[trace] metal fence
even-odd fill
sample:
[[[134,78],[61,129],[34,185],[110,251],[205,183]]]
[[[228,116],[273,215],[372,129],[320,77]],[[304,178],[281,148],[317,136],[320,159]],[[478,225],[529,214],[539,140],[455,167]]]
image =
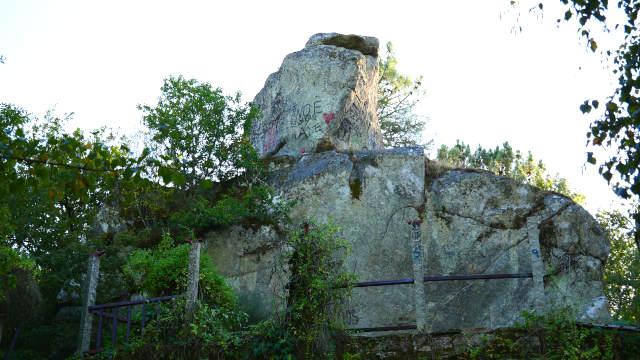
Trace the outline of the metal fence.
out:
[[[423,282],[455,281],[462,280],[480,280],[503,279],[526,278],[533,278],[533,273],[515,273],[511,274],[489,274],[467,275],[425,276]],[[360,282],[352,287],[367,287],[388,286],[399,285],[414,284],[414,279],[410,278],[405,279],[391,280]],[[404,325],[389,326],[360,328],[349,329],[356,332],[370,332],[385,331],[408,330],[416,329],[418,327],[413,324],[408,324]]]
[[[148,304],[154,307],[156,318],[159,316],[159,304],[180,297],[180,295],[167,296],[152,298],[145,300],[129,301],[96,305],[88,307],[88,312],[98,316],[98,323],[95,347],[85,353],[90,355],[104,351],[101,347],[102,343],[103,317],[112,319],[111,340],[112,348],[116,347],[118,323],[126,323],[126,343],[129,343],[132,324],[138,325],[137,321],[132,320],[132,311],[134,306],[141,306],[140,333],[142,333],[147,323]],[[126,318],[121,317],[120,310],[126,307]]]

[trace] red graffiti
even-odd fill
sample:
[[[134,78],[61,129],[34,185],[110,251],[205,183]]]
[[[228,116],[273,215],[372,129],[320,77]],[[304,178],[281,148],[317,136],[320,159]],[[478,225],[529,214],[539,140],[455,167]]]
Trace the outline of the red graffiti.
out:
[[[267,152],[272,150],[275,146],[277,142],[277,122],[276,124],[270,127],[265,133],[265,139],[263,145],[263,152]]]
[[[303,147],[301,150],[302,155],[303,154],[305,153],[305,149]]]
[[[334,113],[326,114],[326,113],[322,115],[325,120],[326,124],[330,124],[328,123],[334,118],[335,114]]]

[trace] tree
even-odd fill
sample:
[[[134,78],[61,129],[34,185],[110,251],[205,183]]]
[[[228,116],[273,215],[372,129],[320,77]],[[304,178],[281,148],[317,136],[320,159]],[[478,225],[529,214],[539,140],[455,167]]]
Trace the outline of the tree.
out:
[[[392,43],[388,41],[386,45],[387,55],[379,59],[379,66],[378,101],[377,114],[382,132],[385,147],[401,147],[421,144],[422,132],[425,126],[425,119],[420,117],[414,112],[417,104],[421,99],[425,92],[422,86],[422,77],[413,80],[409,77],[398,73],[396,68],[397,60],[393,51]]]
[[[504,176],[535,186],[544,190],[553,191],[565,195],[580,204],[584,201],[585,196],[570,189],[565,179],[557,175],[551,177],[542,161],[536,162],[530,151],[526,157],[518,150],[514,151],[508,142],[494,149],[485,149],[479,146],[472,152],[470,146],[458,140],[455,146],[449,147],[442,145],[437,154],[437,159],[455,167],[485,169],[497,175]]]
[[[624,198],[640,195],[640,134],[638,130],[640,126],[640,79],[638,75],[640,70],[640,30],[638,26],[638,13],[640,9],[640,0],[621,0],[616,2],[618,8],[621,8],[626,16],[624,23],[614,24],[615,28],[623,28],[625,33],[623,42],[615,52],[607,51],[606,55],[613,61],[613,74],[618,77],[618,87],[605,103],[603,117],[593,122],[587,136],[588,141],[595,146],[615,149],[615,154],[608,159],[600,162],[599,169],[602,176],[610,183],[613,178],[616,194]],[[591,49],[594,53],[598,46],[590,31],[593,23],[604,23],[608,20],[609,4],[608,0],[561,0],[567,7],[564,17],[565,22],[575,17],[578,21],[578,32],[586,38]],[[587,100],[579,106],[582,113],[588,113],[594,108],[599,108],[600,100]],[[587,162],[595,165],[598,161],[592,152],[587,152]],[[619,175],[614,180],[614,174]]]
[[[38,259],[72,242],[79,242],[81,236],[85,236],[99,209],[109,200],[110,191],[117,184],[137,172],[131,169],[136,162],[125,145],[107,146],[114,139],[101,130],[95,131],[88,138],[79,130],[67,134],[63,130],[64,119],[57,118],[50,113],[41,121],[21,109],[9,104],[1,104],[0,109],[0,127],[4,129],[0,134],[0,176],[4,180],[0,185],[0,239],[11,246],[29,253],[41,267]]]
[[[614,319],[631,321],[635,323],[640,322],[640,253],[633,250],[633,240],[629,231],[632,224],[628,217],[619,212],[620,211],[602,211],[597,214],[597,219],[600,225],[604,230],[611,244],[611,250],[605,266],[603,277],[604,281],[604,291],[609,303],[610,311]]]
[[[222,89],[179,76],[165,79],[157,105],[153,107],[146,105],[138,107],[144,112],[143,122],[148,127],[151,140],[147,145],[149,159],[166,185],[172,184],[175,190],[168,196],[171,209],[167,220],[174,234],[188,235],[193,231],[199,233],[211,228],[230,225],[248,219],[263,221],[282,213],[285,207],[273,205],[272,190],[260,184],[261,168],[258,157],[248,138],[249,129],[253,120],[257,118],[259,111],[250,104],[242,104],[239,93],[234,97],[222,95]]]
[[[103,129],[86,135],[79,130],[70,133],[63,130],[64,120],[49,113],[41,120],[14,105],[0,103],[0,245],[0,297],[7,293],[12,300],[28,289],[40,290],[48,308],[43,321],[47,326],[56,327],[46,321],[54,316],[61,305],[77,305],[75,297],[63,295],[78,292],[87,252],[101,249],[110,254],[101,263],[101,285],[98,289],[98,301],[115,301],[127,295],[122,279],[123,258],[115,255],[126,249],[151,248],[158,243],[155,233],[167,228],[175,234],[205,232],[207,227],[229,225],[248,218],[265,219],[281,213],[285,205],[273,206],[271,189],[259,185],[256,179],[261,173],[257,155],[245,134],[258,111],[248,104],[240,104],[240,97],[223,96],[220,89],[179,77],[166,79],[157,107],[139,106],[145,113],[144,119],[149,128],[149,140],[139,155],[134,155],[126,145],[126,139],[116,139]],[[38,272],[36,287],[17,265],[22,258],[31,259]],[[13,302],[0,300],[0,317],[7,318],[4,314],[22,310]],[[105,220],[105,215],[116,218],[121,226],[114,230],[97,230]],[[41,344],[43,355],[49,350],[49,344]],[[141,250],[140,259],[149,254]],[[35,342],[46,338],[39,335]]]
[[[221,88],[213,88],[209,83],[199,83],[194,79],[187,80],[180,76],[165,79],[160,98],[156,106],[141,105],[137,107],[144,112],[143,122],[148,128],[153,142],[149,144],[158,165],[158,174],[166,184],[171,183],[192,195],[198,186],[211,187],[214,181],[220,182],[234,177],[248,170],[248,161],[254,160],[254,152],[247,137],[249,127],[258,114],[258,110],[251,106],[241,104],[240,93],[233,97],[223,95]]]

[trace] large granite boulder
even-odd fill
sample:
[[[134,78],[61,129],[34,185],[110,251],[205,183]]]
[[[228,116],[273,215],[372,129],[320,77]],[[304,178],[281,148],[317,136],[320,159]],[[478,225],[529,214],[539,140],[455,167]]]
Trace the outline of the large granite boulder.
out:
[[[329,150],[345,150],[378,149],[382,147],[382,138],[376,114],[378,77],[378,42],[376,38],[331,33],[313,35],[303,49],[286,56],[279,70],[268,77],[264,87],[254,99],[254,103],[261,111],[262,116],[252,126],[250,140],[262,157],[277,155],[298,155]]]
[[[271,180],[282,200],[298,200],[291,214],[298,223],[313,218],[321,222],[331,219],[343,228],[341,235],[351,244],[352,252],[346,264],[347,270],[355,272],[361,281],[403,279],[413,277],[408,220],[422,218],[425,276],[532,272],[527,218],[538,218],[539,240],[546,273],[544,279],[545,298],[548,308],[571,303],[582,319],[608,320],[607,305],[603,299],[602,270],[609,248],[608,241],[594,219],[581,207],[566,197],[482,171],[440,168],[425,159],[420,148],[403,148],[388,150],[341,153],[333,151],[273,162],[279,166]],[[477,328],[499,328],[511,325],[519,318],[521,310],[534,310],[534,290],[531,278],[476,280],[426,283],[427,323],[430,331]],[[263,307],[273,309],[272,303],[280,303],[285,295],[286,272],[279,260],[283,236],[271,227],[263,226],[256,229],[237,227],[230,231],[210,234],[205,249],[215,260],[219,269],[241,293],[257,294]],[[413,285],[355,288],[347,320],[351,327],[375,327],[415,323]]]
[[[345,266],[363,281],[413,278],[413,251],[408,221],[422,219],[423,268],[426,276],[535,273],[535,277],[429,282],[425,285],[426,322],[431,332],[473,328],[498,328],[512,325],[523,311],[571,304],[582,319],[608,320],[607,303],[603,296],[602,271],[610,245],[593,217],[568,198],[483,171],[445,168],[425,159],[422,148],[381,149],[381,134],[376,116],[377,72],[377,39],[353,35],[317,34],[310,39],[304,49],[287,56],[278,72],[270,75],[255,101],[263,116],[254,124],[249,138],[273,171],[269,181],[282,201],[297,200],[290,216],[298,224],[313,219],[319,222],[332,221],[343,228],[341,235],[353,248]],[[209,234],[205,249],[243,299],[253,299],[250,307],[272,311],[282,305],[286,295],[286,262],[283,258],[284,234],[278,228],[257,224]],[[414,285],[404,285],[356,288],[345,319],[354,328],[401,325],[416,323]]]

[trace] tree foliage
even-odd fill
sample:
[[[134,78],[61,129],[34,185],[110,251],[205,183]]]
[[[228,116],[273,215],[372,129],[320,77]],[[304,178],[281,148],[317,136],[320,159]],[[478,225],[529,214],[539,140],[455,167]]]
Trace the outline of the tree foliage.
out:
[[[640,0],[618,0],[614,5],[623,10],[625,16],[622,23],[612,24],[616,17],[609,16],[611,12],[609,0],[560,0],[567,8],[561,21],[577,21],[578,32],[586,39],[591,50],[595,52],[599,48],[591,30],[594,25],[600,24],[625,31],[623,41],[616,50],[603,52],[613,63],[612,71],[619,83],[614,92],[604,102],[603,116],[592,123],[586,137],[592,146],[609,148],[615,151],[608,159],[598,160],[592,151],[587,153],[587,162],[599,165],[600,174],[609,182],[613,182],[616,194],[624,198],[640,197],[640,126],[640,30],[638,26],[638,14],[640,10]],[[586,99],[579,109],[585,114],[599,107],[602,99]]]
[[[620,211],[602,211],[597,214],[597,219],[600,225],[604,230],[611,244],[611,250],[605,266],[604,275],[604,292],[608,299],[611,315],[617,320],[625,320],[635,323],[640,322],[640,252],[634,250],[633,240],[629,231],[632,225],[628,217],[619,212]]]
[[[158,218],[164,219],[162,226],[168,226],[173,234],[187,235],[194,231],[201,233],[205,230],[234,224],[247,219],[263,222],[280,214],[282,209],[274,204],[272,191],[260,183],[261,169],[257,153],[249,142],[248,131],[252,122],[259,114],[258,110],[250,104],[242,104],[239,93],[234,97],[223,95],[222,89],[213,87],[209,84],[178,76],[165,79],[157,105],[153,107],[146,105],[138,107],[144,112],[143,123],[148,127],[150,140],[147,153],[149,161],[155,170],[150,173],[163,181],[165,188],[148,192],[145,196],[163,197],[169,206],[158,211],[149,211],[149,207],[157,207],[152,199],[139,198],[142,203],[131,208],[135,212],[148,214],[145,218],[151,222]]]
[[[583,203],[585,196],[570,189],[566,180],[558,175],[553,176],[548,173],[545,164],[540,160],[536,162],[530,152],[525,156],[518,150],[514,151],[507,141],[500,147],[493,149],[485,149],[479,146],[472,152],[470,146],[458,140],[455,145],[450,148],[443,144],[437,154],[437,159],[454,167],[483,169],[492,172],[497,175],[504,176],[532,185],[544,190],[553,191],[564,195],[579,203]]]
[[[397,61],[391,41],[386,46],[386,57],[380,57],[379,62],[378,105],[377,114],[382,132],[385,147],[398,147],[422,144],[422,133],[426,120],[415,113],[415,107],[424,95],[425,91],[422,84],[422,76],[412,80],[409,76],[400,74],[396,69]]]
[[[38,270],[37,285],[46,303],[45,322],[53,318],[60,306],[78,305],[79,285],[86,267],[86,254],[97,249],[106,250],[108,255],[102,258],[98,302],[117,301],[128,295],[122,280],[124,260],[119,254],[137,249],[137,265],[156,271],[156,279],[171,280],[169,273],[158,270],[160,265],[180,265],[169,260],[184,254],[185,248],[155,250],[164,229],[177,236],[202,232],[211,227],[227,226],[252,218],[256,221],[267,221],[286,207],[273,206],[272,191],[260,183],[261,172],[257,157],[245,134],[257,111],[248,104],[241,104],[239,96],[229,97],[208,84],[178,77],[165,80],[157,107],[140,106],[150,133],[143,148],[137,155],[130,150],[127,139],[117,139],[103,129],[86,134],[79,130],[68,132],[64,130],[65,119],[49,113],[41,120],[14,105],[0,104],[0,193],[0,277],[2,294],[24,288],[30,278],[13,276],[19,269],[20,259],[31,259]],[[181,291],[176,281],[161,290],[173,293]],[[204,281],[205,289],[223,290],[221,284]],[[147,255],[154,259],[153,264],[141,261]],[[225,297],[224,290],[211,296]],[[45,354],[50,345],[40,344]],[[43,342],[37,337],[25,341]]]
[[[143,122],[150,131],[152,141],[151,148],[159,165],[158,174],[166,184],[170,183],[190,193],[199,185],[210,188],[214,181],[225,181],[247,170],[251,164],[246,162],[257,160],[247,137],[251,122],[258,116],[258,110],[249,105],[243,105],[239,94],[233,97],[223,95],[221,88],[213,88],[209,83],[199,83],[194,79],[188,79],[178,76],[165,79],[157,106],[140,105],[139,109],[144,112]]]

